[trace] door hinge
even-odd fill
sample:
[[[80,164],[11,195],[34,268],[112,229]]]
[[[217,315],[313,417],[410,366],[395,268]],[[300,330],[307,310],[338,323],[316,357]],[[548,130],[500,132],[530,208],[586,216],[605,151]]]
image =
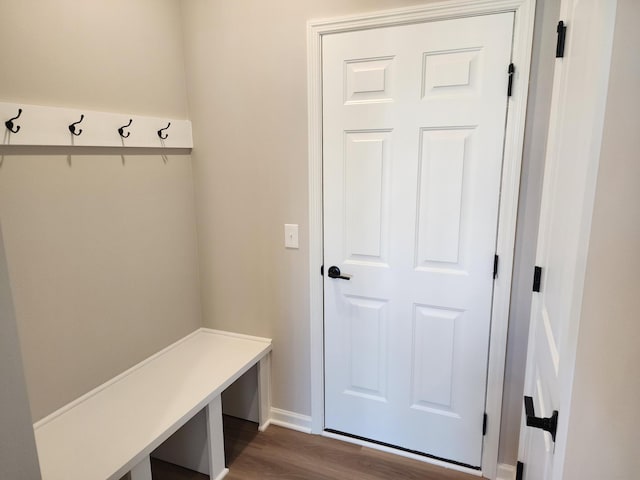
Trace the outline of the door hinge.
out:
[[[498,272],[499,257],[496,253],[496,255],[494,255],[493,274],[493,279],[497,278]]]
[[[540,292],[541,284],[541,280],[542,268],[538,266],[535,266],[534,268],[533,289],[532,287],[533,292]]]
[[[485,436],[487,431],[487,418],[488,418],[486,413],[484,413],[483,418],[483,429],[482,427],[483,436]]]
[[[320,270],[321,277],[322,276],[324,276],[324,265],[321,265]]]
[[[551,417],[536,417],[535,412],[533,398],[529,396],[524,396],[524,403],[526,422],[526,426],[540,429],[550,433],[553,441],[555,442],[558,422],[558,411],[554,410]]]
[[[515,480],[524,480],[523,474],[524,470],[524,466],[523,462],[518,461],[517,463],[516,470],[516,475]]]
[[[507,95],[508,97],[512,96],[513,79],[515,71],[515,67],[513,63],[511,63],[508,68],[508,84]]]
[[[565,43],[566,31],[567,27],[565,25],[563,21],[559,21],[557,28],[557,39],[556,54],[556,58],[563,58],[564,56]]]

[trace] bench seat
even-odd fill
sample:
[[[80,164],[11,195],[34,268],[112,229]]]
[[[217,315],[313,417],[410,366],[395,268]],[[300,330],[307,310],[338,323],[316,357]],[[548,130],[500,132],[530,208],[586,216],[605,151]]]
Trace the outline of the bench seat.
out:
[[[270,403],[270,362],[271,340],[203,328],[194,332],[33,425],[43,480],[117,480],[130,471],[132,480],[151,479],[149,460],[150,453],[202,409],[206,409],[210,474],[212,480],[225,475],[222,423],[221,392],[253,366],[258,364],[259,415],[261,429],[267,426]]]

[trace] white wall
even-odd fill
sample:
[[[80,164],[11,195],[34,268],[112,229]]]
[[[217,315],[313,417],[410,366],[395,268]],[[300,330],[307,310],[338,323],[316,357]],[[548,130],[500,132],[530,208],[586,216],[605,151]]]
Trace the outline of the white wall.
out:
[[[0,146],[0,218],[4,231],[8,265],[33,417],[37,420],[201,325],[193,184],[190,156],[183,153],[162,158],[157,151],[128,150],[123,158],[113,150],[88,149],[10,148]],[[175,0],[93,0],[89,3],[70,0],[1,1],[0,14],[1,73],[0,78],[0,101],[61,106],[175,118],[188,117],[179,1]]]
[[[640,302],[638,273],[640,269],[640,162],[637,157],[640,150],[640,96],[637,89],[640,84],[640,63],[638,59],[640,4],[635,0],[618,0],[609,88],[586,274],[566,451],[564,480],[628,480],[638,478],[640,470],[640,456],[637,449],[640,444],[640,376],[637,371],[640,364]]]
[[[0,230],[0,386],[0,456],[0,478],[15,480],[32,480],[40,478],[40,474],[24,376],[16,323],[7,268],[2,232]]]
[[[87,2],[68,0],[0,0],[0,40],[2,44],[2,75],[0,79],[0,100],[118,112],[134,112],[141,115],[187,117],[187,110],[179,4],[178,0],[94,0]]]

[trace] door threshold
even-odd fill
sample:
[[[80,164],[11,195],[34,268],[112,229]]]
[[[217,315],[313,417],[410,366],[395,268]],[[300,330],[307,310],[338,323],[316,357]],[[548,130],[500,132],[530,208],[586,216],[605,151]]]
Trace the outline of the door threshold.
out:
[[[365,447],[397,455],[441,467],[481,477],[482,475],[481,467],[477,467],[412,450],[378,441],[365,438],[331,429],[324,429],[321,436],[359,445]]]

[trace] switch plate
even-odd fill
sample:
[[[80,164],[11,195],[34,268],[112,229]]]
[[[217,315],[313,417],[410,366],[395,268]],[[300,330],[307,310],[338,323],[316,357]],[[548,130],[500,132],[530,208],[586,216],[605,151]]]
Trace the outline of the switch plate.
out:
[[[284,224],[285,236],[285,247],[295,249],[299,248],[298,235],[298,224]]]

